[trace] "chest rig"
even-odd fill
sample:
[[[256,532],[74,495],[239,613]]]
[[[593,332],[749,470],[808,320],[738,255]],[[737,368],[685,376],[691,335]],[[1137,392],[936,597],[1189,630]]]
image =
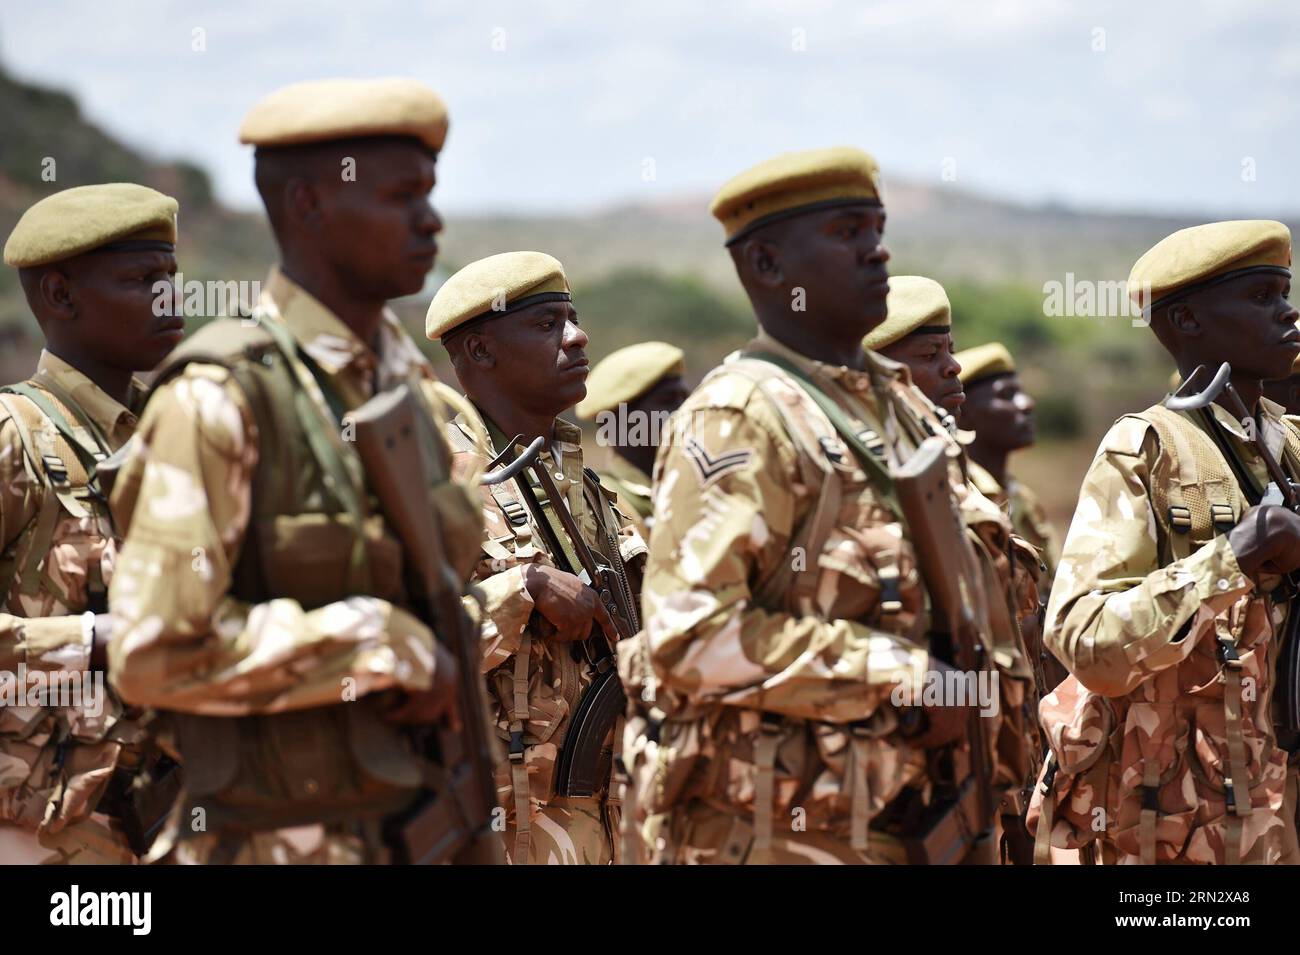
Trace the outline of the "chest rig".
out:
[[[96,467],[112,453],[108,438],[59,386],[46,377],[0,388],[0,404],[11,414],[22,444],[25,470],[31,483],[43,489],[37,514],[13,539],[0,557],[0,600],[6,599],[15,580],[20,580],[20,594],[32,598],[44,587],[69,612],[90,611],[102,613],[107,611],[106,586],[97,560],[87,565],[87,601],[84,607],[72,607],[70,598],[47,571],[58,521],[62,513],[81,520],[93,516],[105,523],[106,536],[115,536],[115,528],[96,474]]]
[[[243,547],[232,572],[231,595],[250,604],[290,597],[309,610],[355,595],[377,596],[401,606],[404,595],[402,548],[377,511],[355,451],[342,439],[340,417],[345,410],[273,309],[259,314],[256,324],[224,319],[210,323],[175,351],[160,369],[155,389],[197,361],[227,369],[250,405],[259,433],[259,454],[253,481],[251,513]],[[437,785],[437,769],[423,753],[421,740],[381,720],[373,694],[353,702],[266,715],[215,717],[169,713],[186,771],[186,818],[202,808],[207,828],[248,832],[315,823],[353,823],[372,835],[384,817],[403,811]]]

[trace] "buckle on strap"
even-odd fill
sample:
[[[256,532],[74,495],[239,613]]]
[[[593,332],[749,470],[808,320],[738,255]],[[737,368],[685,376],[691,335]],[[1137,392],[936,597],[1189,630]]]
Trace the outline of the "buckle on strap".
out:
[[[512,500],[500,500],[498,503],[510,524],[517,527],[527,524],[528,520],[526,508],[520,502]]]
[[[785,718],[778,714],[765,711],[760,711],[760,732],[770,735],[780,734]]]
[[[836,441],[832,438],[828,436],[823,436],[817,439],[820,446],[827,459],[836,464],[841,463],[844,457],[843,453],[836,447]]]
[[[525,746],[523,739],[524,734],[522,728],[518,730],[512,730],[510,734],[508,757],[510,762],[515,763],[522,763],[524,758]]]
[[[1139,787],[1142,792],[1142,810],[1149,810],[1158,813],[1160,812],[1158,801],[1159,786],[1149,785],[1144,784]]]
[[[1216,531],[1220,533],[1228,533],[1235,525],[1235,515],[1231,505],[1223,504],[1210,504],[1210,510],[1211,522]]]
[[[1243,665],[1240,658],[1235,644],[1230,637],[1222,635],[1216,636],[1219,659],[1224,666],[1233,669],[1241,669]]]
[[[1235,795],[1235,788],[1231,777],[1225,777],[1224,782],[1227,812],[1236,815],[1237,813],[1237,805]]]
[[[68,482],[68,471],[63,461],[58,456],[46,454],[42,456],[42,463],[47,474],[56,485],[66,485]]]
[[[1050,752],[1048,758],[1045,772],[1040,787],[1044,796],[1049,795],[1052,789],[1059,768],[1059,764],[1054,752]]]
[[[1192,526],[1192,514],[1189,508],[1181,506],[1170,505],[1168,509],[1168,520],[1172,530],[1177,533],[1182,534],[1190,533]]]

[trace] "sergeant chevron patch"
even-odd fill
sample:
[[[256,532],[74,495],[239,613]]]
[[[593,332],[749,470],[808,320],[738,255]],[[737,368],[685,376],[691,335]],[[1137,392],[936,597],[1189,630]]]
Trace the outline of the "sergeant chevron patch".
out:
[[[684,452],[695,467],[702,486],[717,480],[726,474],[739,470],[747,465],[753,453],[753,449],[747,448],[728,451],[717,456],[712,456],[695,437],[689,437],[684,444]]]

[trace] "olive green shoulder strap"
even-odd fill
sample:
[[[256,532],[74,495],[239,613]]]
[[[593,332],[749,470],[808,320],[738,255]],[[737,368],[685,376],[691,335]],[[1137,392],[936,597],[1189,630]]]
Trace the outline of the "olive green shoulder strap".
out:
[[[70,448],[89,476],[93,476],[95,466],[109,454],[108,449],[100,444],[98,430],[86,420],[75,426],[51,399],[45,385],[38,386],[29,381],[4,386],[0,391],[18,395],[32,402],[67,442]],[[71,411],[74,405],[60,396],[60,400]]]
[[[871,451],[853,427],[844,411],[801,370],[784,358],[770,353],[753,352],[744,354],[743,358],[763,361],[778,367],[796,381],[824,414],[844,442],[854,453],[868,477],[876,487],[884,501],[896,515],[901,513],[892,478],[885,463]]]

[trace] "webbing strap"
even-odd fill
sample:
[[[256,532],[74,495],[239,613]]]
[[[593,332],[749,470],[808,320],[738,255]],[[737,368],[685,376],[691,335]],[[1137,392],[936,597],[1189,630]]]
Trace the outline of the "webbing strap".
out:
[[[259,324],[270,335],[300,385],[294,395],[295,410],[312,452],[324,474],[327,485],[348,513],[354,532],[349,564],[349,582],[354,592],[367,592],[371,590],[364,538],[365,502],[363,487],[363,472],[354,455],[350,469],[348,454],[340,433],[341,423],[335,418],[320,383],[300,355],[297,344],[274,308],[264,302]]]
[[[856,852],[865,852],[868,848],[869,797],[868,774],[869,740],[863,736],[853,735],[850,743],[851,785],[850,846]]]
[[[1160,779],[1159,767],[1155,760],[1145,760],[1142,785],[1143,793],[1143,805],[1139,819],[1139,850],[1140,864],[1151,865],[1155,863],[1156,830],[1159,812],[1157,802]]]
[[[756,773],[754,788],[754,838],[751,864],[768,864],[770,860],[774,806],[774,790],[775,760],[779,739],[777,727],[764,725],[754,745]]]
[[[822,411],[845,443],[858,458],[869,479],[874,484],[891,511],[897,516],[901,511],[894,488],[893,480],[885,463],[872,452],[857,434],[844,411],[794,364],[779,356],[762,352],[754,352],[745,354],[746,358],[764,361],[779,367],[796,380]]]
[[[516,836],[512,862],[517,865],[530,863],[531,839],[531,805],[529,781],[523,739],[524,728],[529,716],[528,692],[529,686],[529,667],[531,652],[531,634],[525,631],[514,661],[510,731],[511,736],[509,757],[516,814]]]
[[[620,825],[620,836],[622,843],[622,851],[621,864],[628,865],[640,864],[644,861],[641,854],[642,839],[638,831],[637,810],[638,802],[637,781],[632,775],[633,770],[640,767],[648,742],[644,733],[638,733],[630,749],[622,751],[620,760],[624,768],[622,773],[623,779],[622,815]]]
[[[1247,760],[1242,727],[1242,708],[1241,663],[1237,657],[1234,644],[1224,644],[1226,638],[1220,637],[1221,654],[1226,657],[1224,666],[1225,682],[1224,702],[1226,731],[1231,778],[1225,781],[1229,804],[1226,811],[1225,862],[1234,865],[1241,863],[1241,851],[1243,819],[1252,812],[1248,782]]]
[[[1040,812],[1035,834],[1034,865],[1051,865],[1051,834],[1054,823],[1054,815],[1056,800],[1054,781],[1056,770],[1056,758],[1054,752],[1049,752],[1048,761],[1045,767],[1043,779],[1041,786],[1043,794],[1040,806]]]

